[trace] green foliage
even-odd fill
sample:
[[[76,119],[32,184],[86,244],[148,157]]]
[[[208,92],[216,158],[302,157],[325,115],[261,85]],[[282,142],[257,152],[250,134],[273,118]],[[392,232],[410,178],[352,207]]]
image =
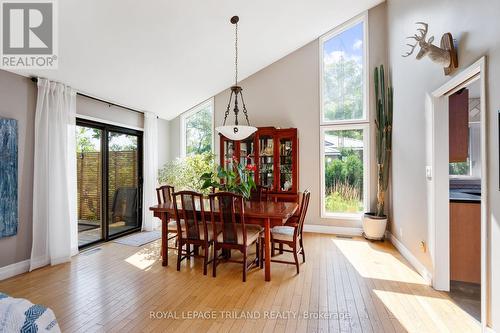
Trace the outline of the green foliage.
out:
[[[203,154],[190,155],[184,158],[179,158],[164,165],[159,171],[159,182],[162,184],[167,184],[174,187],[176,191],[185,190],[190,190],[200,192],[207,194],[210,192],[207,188],[203,188],[204,179],[202,179],[202,175],[213,171],[215,167],[214,156],[212,153],[201,153]]]
[[[252,173],[255,172],[254,166],[249,165],[245,166],[239,163],[236,158],[232,164],[232,169],[226,171],[222,166],[217,166],[216,170],[208,172],[202,175],[201,178],[204,182],[202,188],[206,190],[213,188],[242,195],[246,199],[250,198],[251,190],[256,188]]]
[[[100,147],[96,147],[96,144],[98,144],[101,137],[101,132],[97,129],[86,127],[76,126],[76,131],[77,153],[88,152],[93,152],[98,151]]]
[[[459,162],[455,163],[450,163],[449,166],[449,174],[452,175],[463,175],[468,176],[470,173],[470,167],[469,162]]]
[[[341,157],[330,162],[326,161],[325,164],[325,186],[328,193],[337,184],[341,183],[361,189],[363,188],[363,163],[358,153],[351,149],[341,149]]]
[[[354,59],[347,59],[342,55],[339,60],[325,65],[323,77],[324,83],[324,90],[323,94],[324,106],[324,116],[326,120],[334,120],[357,119],[362,118],[363,110],[363,81],[362,76],[363,70],[362,65]]]
[[[211,152],[212,148],[212,110],[208,105],[207,107],[192,115],[186,119],[186,154],[188,155],[206,153]]]
[[[363,191],[363,163],[359,154],[350,148],[342,148],[340,158],[325,162],[325,188],[326,192],[325,203],[326,210],[329,212],[355,213],[362,211],[363,207],[362,193]]]

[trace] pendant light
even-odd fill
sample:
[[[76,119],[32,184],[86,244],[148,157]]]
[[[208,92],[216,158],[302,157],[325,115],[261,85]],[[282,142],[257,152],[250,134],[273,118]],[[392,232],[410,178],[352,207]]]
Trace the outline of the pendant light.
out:
[[[230,140],[242,140],[248,137],[252,134],[257,131],[257,128],[250,125],[246,107],[244,101],[241,86],[238,85],[238,26],[239,16],[233,16],[230,21],[231,23],[235,25],[235,84],[230,89],[231,91],[222,126],[217,127],[215,130]],[[238,121],[239,107],[238,103],[239,103],[238,99],[241,99],[242,109],[247,125],[240,125]],[[235,118],[234,125],[227,124],[227,118],[230,112],[232,100],[234,96],[234,104],[233,111]]]

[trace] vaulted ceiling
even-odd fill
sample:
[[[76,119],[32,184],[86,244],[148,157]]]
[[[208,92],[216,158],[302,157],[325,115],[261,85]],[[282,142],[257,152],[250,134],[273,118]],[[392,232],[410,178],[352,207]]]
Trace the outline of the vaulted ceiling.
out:
[[[230,16],[239,15],[240,78],[245,78],[313,40],[337,25],[383,1],[379,0],[167,0],[160,1],[114,0],[58,0],[59,20],[59,66],[57,70],[34,71],[23,74],[38,75],[63,82],[82,92],[120,104],[142,110],[153,111],[163,118],[171,119],[193,106],[227,88],[234,82],[234,28],[229,22]]]

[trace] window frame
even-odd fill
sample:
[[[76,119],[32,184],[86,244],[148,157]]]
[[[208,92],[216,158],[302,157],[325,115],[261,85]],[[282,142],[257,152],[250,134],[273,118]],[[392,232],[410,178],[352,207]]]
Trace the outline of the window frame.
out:
[[[323,126],[320,129],[320,167],[321,189],[321,218],[340,219],[352,219],[359,220],[360,217],[364,212],[356,213],[328,212],[327,211],[324,203],[326,198],[325,193],[325,153],[324,146],[325,132],[329,131],[346,130],[363,130],[363,205],[365,211],[368,209],[370,201],[370,131],[370,123],[360,123],[358,124],[342,124]]]
[[[366,11],[361,14],[349,20],[326,33],[319,38],[319,83],[320,117],[319,121],[320,135],[320,214],[321,219],[346,220],[355,220],[359,221],[364,213],[370,211],[371,189],[371,132],[370,95],[370,89],[369,82],[370,78],[369,65],[369,41],[368,18],[368,12]],[[358,119],[338,120],[325,120],[323,106],[323,89],[324,91],[323,77],[324,61],[323,63],[324,43],[339,34],[362,22],[363,24],[363,89],[363,117]],[[339,130],[359,130],[363,130],[363,201],[364,211],[359,213],[327,212],[325,204],[325,163],[324,140],[326,131]]]
[[[320,110],[320,125],[341,124],[355,124],[369,121],[369,83],[368,58],[369,54],[368,25],[368,13],[366,11],[359,15],[331,30],[319,38],[319,64]],[[363,80],[363,117],[358,119],[338,120],[324,120],[324,105],[323,101],[324,95],[323,93],[324,89],[323,77],[324,63],[323,52],[324,54],[324,43],[336,36],[350,29],[359,23],[363,23],[363,75],[362,73]]]
[[[215,111],[214,97],[212,97],[195,106],[187,111],[181,114],[180,119],[180,157],[184,158],[187,154],[186,149],[187,140],[186,139],[186,131],[187,119],[195,114],[199,112],[207,106],[210,106],[212,110],[211,123],[211,131],[212,129],[211,138],[211,152],[214,153],[215,149],[215,129],[214,125]]]

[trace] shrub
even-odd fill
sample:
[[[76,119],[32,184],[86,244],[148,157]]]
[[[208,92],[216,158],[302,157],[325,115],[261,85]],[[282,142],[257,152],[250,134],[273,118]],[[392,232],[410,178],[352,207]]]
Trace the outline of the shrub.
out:
[[[189,190],[208,194],[209,190],[208,189],[202,190],[204,181],[202,179],[202,175],[213,171],[215,167],[214,155],[211,153],[203,153],[186,156],[185,158],[177,158],[176,160],[166,163],[159,171],[159,175],[158,177],[160,184],[167,184],[174,187],[176,191],[185,190]]]

